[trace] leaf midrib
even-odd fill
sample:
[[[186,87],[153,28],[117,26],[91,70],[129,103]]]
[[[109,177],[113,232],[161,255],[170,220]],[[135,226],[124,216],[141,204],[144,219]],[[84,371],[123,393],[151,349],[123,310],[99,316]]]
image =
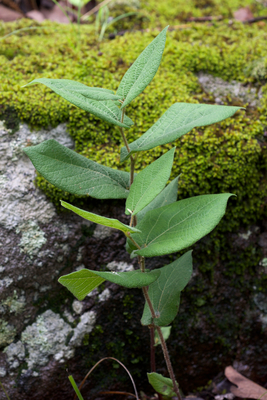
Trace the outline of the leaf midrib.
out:
[[[168,278],[165,283],[164,288],[162,291],[161,295],[159,299],[158,305],[158,309],[160,309],[160,307],[162,299],[166,286],[169,281],[171,277],[171,276],[175,271],[174,272],[175,266],[172,270],[171,274],[168,277]],[[161,312],[163,312],[166,307],[166,305],[162,307]],[[173,292],[173,290],[170,294],[169,292],[168,298],[168,300],[171,296]],[[166,304],[168,303],[166,300]],[[156,282],[158,282],[157,280]],[[160,291],[160,288],[159,289]]]
[[[141,140],[139,141],[142,143],[138,144],[136,142],[136,149],[140,150],[139,149],[143,146],[147,144],[145,143],[148,142],[151,136],[153,136],[157,130],[159,130],[164,121],[162,121],[156,128],[154,131],[152,126],[151,131],[151,133]],[[190,126],[190,122],[185,125],[181,126],[177,129],[167,132],[166,131],[173,122],[173,120],[166,126],[166,128],[163,134],[159,136],[162,138],[180,130],[182,128],[186,128],[189,124]],[[158,136],[155,137],[150,143],[157,141]],[[193,121],[196,122],[203,117],[203,115],[196,120]],[[187,107],[185,106],[178,112],[183,111],[183,109]],[[177,116],[177,113],[176,113],[174,118]],[[131,145],[130,143],[130,147],[131,149]],[[164,117],[164,113],[163,116],[161,117]],[[139,138],[142,139],[142,137]],[[205,115],[206,116],[209,114]]]
[[[38,153],[41,155],[46,158],[51,159],[65,165],[71,166],[71,165],[81,169],[84,170],[84,174],[87,172],[92,171],[97,174],[106,178],[108,178],[113,181],[117,183],[122,188],[125,190],[127,190],[126,188],[121,185],[121,183],[120,183],[113,178],[108,175],[103,174],[102,172],[96,171],[92,169],[83,167],[76,164],[71,164],[57,159],[41,153]],[[62,170],[53,170],[55,173],[60,171]],[[104,167],[100,163],[101,167]],[[68,178],[64,178],[64,179],[68,179]],[[72,177],[69,178],[70,180]]]
[[[90,107],[91,105],[94,111],[95,110],[99,112],[100,107],[95,106],[99,103],[108,110],[109,110],[112,115],[114,115],[114,119],[118,122],[120,122],[119,119],[114,112],[110,109],[104,104],[103,105],[103,101],[109,101],[107,100],[100,101],[93,99],[91,99],[87,97],[81,93],[77,92],[71,93],[72,91],[70,88],[69,90],[63,89],[57,89],[57,91],[61,91],[63,93],[65,92],[66,94],[76,96],[76,97],[78,100],[82,100],[77,94],[81,95],[85,100],[85,103],[89,103]],[[110,115],[107,111],[103,110],[104,114],[110,116]],[[110,101],[112,101],[111,99]]]
[[[160,173],[159,174],[158,172],[156,176],[152,174],[150,175],[154,176],[154,178],[150,183],[148,187],[147,185],[147,188],[139,199],[137,203],[136,204],[135,209],[131,211],[135,212],[135,211],[138,206],[139,203],[140,205],[141,200],[144,198],[147,193],[148,190],[149,192],[149,188],[152,186],[153,188],[153,184],[156,179],[157,181],[157,178]],[[143,187],[143,182],[142,185],[141,187]],[[139,211],[141,211],[140,209]]]
[[[133,84],[134,86],[138,81],[144,69],[148,63],[155,49],[155,46],[153,46],[153,48],[146,63],[144,65],[140,72],[138,77],[136,78],[138,68],[137,64],[134,73],[134,82],[130,89],[126,95],[125,97],[125,83],[123,83],[123,93],[124,101],[126,100],[133,88]],[[151,44],[153,43],[152,41]]]

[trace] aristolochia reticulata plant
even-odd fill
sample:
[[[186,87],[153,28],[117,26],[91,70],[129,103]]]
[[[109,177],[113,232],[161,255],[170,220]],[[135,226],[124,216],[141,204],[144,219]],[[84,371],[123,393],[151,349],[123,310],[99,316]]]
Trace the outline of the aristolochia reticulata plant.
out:
[[[130,128],[134,123],[125,113],[126,107],[145,89],[154,77],[159,67],[165,46],[167,26],[145,49],[124,75],[116,93],[108,89],[89,87],[81,83],[64,79],[36,79],[29,84],[42,83],[59,95],[76,106],[102,119],[119,127],[124,145],[121,150],[121,162],[130,159],[131,169],[130,173],[106,167],[88,159],[65,147],[52,139],[24,150],[39,173],[52,184],[58,188],[76,195],[86,195],[99,199],[126,199],[125,214],[130,216],[129,226],[115,219],[106,218],[81,209],[62,201],[62,206],[90,221],[122,231],[126,237],[126,248],[132,257],[138,257],[140,269],[129,272],[107,272],[83,269],[61,277],[58,281],[67,288],[81,301],[88,293],[106,280],[128,288],[141,288],[144,294],[145,302],[141,323],[156,331],[157,337],[162,347],[170,378],[166,378],[153,371],[148,374],[149,381],[157,392],[167,397],[176,396],[181,398],[168,353],[162,329],[172,323],[178,311],[180,294],[190,279],[192,271],[192,252],[188,251],[181,257],[170,264],[158,269],[150,271],[145,270],[145,258],[164,255],[185,249],[213,230],[225,213],[227,202],[231,194],[226,193],[203,195],[177,201],[178,177],[167,185],[171,172],[175,150],[175,146],[135,176],[134,171],[136,159],[139,153],[174,141],[194,128],[215,123],[232,116],[240,108],[214,105],[178,103],[172,105],[150,129],[132,143],[128,143],[124,130]]]

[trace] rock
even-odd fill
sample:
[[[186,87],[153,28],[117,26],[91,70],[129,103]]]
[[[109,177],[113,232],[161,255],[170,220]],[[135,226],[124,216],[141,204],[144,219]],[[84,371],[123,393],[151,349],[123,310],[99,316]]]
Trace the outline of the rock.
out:
[[[228,82],[218,77],[215,77],[209,74],[199,73],[198,78],[199,82],[204,90],[205,91],[211,93],[214,97],[217,104],[223,104],[227,96],[229,96],[233,99],[237,99],[244,104],[248,103],[252,107],[258,107],[260,104],[260,92],[258,93],[256,88],[252,88],[244,87],[241,82],[235,81]]]
[[[27,125],[21,124],[18,131],[14,134],[1,127],[0,156],[0,330],[0,378],[10,397],[19,400],[70,400],[73,396],[71,387],[66,384],[68,374],[72,374],[80,383],[88,371],[99,359],[108,355],[120,358],[137,378],[139,388],[146,390],[147,381],[138,376],[146,376],[149,360],[149,330],[140,324],[144,301],[140,290],[127,290],[107,282],[103,283],[80,302],[57,281],[60,276],[84,268],[117,271],[131,271],[138,267],[138,259],[131,259],[125,248],[125,238],[122,233],[112,229],[102,229],[70,212],[58,213],[53,205],[34,184],[35,170],[23,152],[24,147],[52,137],[71,148],[73,144],[64,124],[49,130],[31,131]],[[225,365],[234,360],[249,366],[251,360],[255,360],[255,373],[264,376],[266,369],[266,335],[267,317],[266,294],[261,292],[257,286],[266,272],[266,250],[264,246],[267,221],[261,221],[238,231],[225,234],[219,244],[224,243],[220,250],[210,247],[211,240],[208,236],[194,246],[194,273],[188,287],[182,294],[180,312],[173,324],[171,336],[168,341],[177,379],[185,392],[204,385]],[[101,202],[90,200],[90,211],[129,223],[129,217],[125,216],[123,202]],[[116,386],[129,391],[126,383],[115,381],[121,379],[116,369],[113,383],[108,379],[111,374],[100,372],[101,387]],[[146,268],[158,268],[171,262],[168,256],[146,259]],[[237,348],[246,348],[245,352],[237,358]],[[159,357],[158,365],[164,374],[165,366]],[[0,390],[0,400],[7,400]],[[251,341],[252,336],[258,340]]]
[[[19,19],[23,18],[23,14],[13,10],[9,8],[4,6],[5,5],[0,4],[0,20],[1,20],[5,22],[10,22],[15,21]]]
[[[108,288],[104,290],[99,296],[99,302],[103,302],[109,299],[111,295],[110,291]]]
[[[110,236],[111,236],[113,229],[105,226],[99,225],[97,225],[95,230],[94,231],[94,237],[98,239],[104,239],[109,237]]]
[[[243,7],[234,12],[234,18],[239,21],[243,22],[248,21],[254,18],[254,16],[249,7],[248,5],[247,7]]]
[[[90,311],[85,313],[81,316],[81,320],[78,324],[76,328],[74,329],[74,333],[69,343],[70,346],[75,346],[73,347],[79,346],[81,345],[83,338],[85,334],[89,334],[92,330],[94,326],[96,319],[96,315],[94,311]]]
[[[133,264],[128,264],[123,262],[119,262],[113,261],[108,264],[107,263],[107,268],[111,271],[118,271],[122,272],[133,271],[134,269],[134,268]]]
[[[49,130],[31,131],[27,125],[21,124],[18,131],[13,134],[4,127],[3,122],[0,126],[0,183],[1,187],[0,198],[0,347],[2,351],[0,355],[0,376],[3,383],[8,389],[9,396],[21,400],[33,397],[33,386],[37,397],[51,400],[69,397],[59,395],[53,385],[50,386],[51,376],[57,375],[65,363],[75,358],[75,353],[83,344],[84,337],[93,330],[97,320],[98,312],[118,287],[114,286],[102,289],[101,293],[96,289],[82,302],[78,301],[56,281],[62,274],[88,267],[92,269],[111,263],[121,269],[133,268],[128,255],[123,248],[125,241],[122,234],[110,229],[100,229],[71,213],[58,214],[54,206],[34,184],[36,174],[33,166],[23,152],[24,147],[37,144],[47,139],[52,138],[73,149],[73,142],[68,133],[64,124]],[[13,377],[17,378],[18,386],[13,385]],[[121,218],[122,207],[116,217]],[[61,377],[66,384],[66,377],[64,373]],[[5,395],[0,390],[0,400]],[[120,258],[114,261],[114,253]],[[101,213],[97,208],[94,212]],[[68,389],[71,397],[73,392]]]
[[[36,10],[32,10],[26,13],[26,15],[27,17],[36,21],[40,23],[41,22],[45,20],[45,17],[44,16],[40,11]]]
[[[45,18],[58,23],[66,24],[70,23],[70,20],[62,10],[63,7],[64,9],[65,4],[61,4],[61,6],[55,5],[52,9],[48,9],[43,7],[41,7],[41,11]]]

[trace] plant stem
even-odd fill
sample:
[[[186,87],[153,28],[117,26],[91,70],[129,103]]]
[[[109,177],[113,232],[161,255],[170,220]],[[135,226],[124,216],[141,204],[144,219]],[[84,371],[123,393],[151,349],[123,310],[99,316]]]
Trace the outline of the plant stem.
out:
[[[156,372],[155,354],[155,342],[154,337],[155,333],[154,326],[151,326],[150,329],[150,356],[151,372]]]
[[[160,339],[163,352],[165,360],[168,370],[171,380],[172,380],[174,392],[175,392],[179,400],[182,400],[175,378],[174,372],[172,366],[168,352],[167,346],[160,327],[159,326],[155,326],[156,329],[158,333]]]
[[[120,127],[119,126],[121,134],[125,145],[127,149],[128,153],[130,153],[130,149],[125,135],[124,134],[123,129],[124,128]],[[125,109],[122,109],[121,123],[123,123],[125,111]]]
[[[136,160],[137,159],[132,156],[130,156],[131,163],[130,182],[130,186],[133,183],[134,179],[134,169]],[[130,149],[125,135],[122,127],[120,127],[120,130],[123,141],[128,152],[129,154],[131,150]],[[123,123],[125,111],[125,107],[122,111],[121,122]]]
[[[150,327],[154,328],[157,330],[160,340],[162,349],[167,367],[169,374],[170,377],[173,383],[173,388],[178,398],[178,400],[182,400],[175,378],[174,372],[172,366],[168,352],[167,346],[160,327],[155,325],[154,324],[154,320],[157,318],[155,312],[154,308],[149,296],[148,291],[148,287],[144,287],[142,288],[145,299],[146,300],[149,307],[153,322]],[[140,257],[139,262],[141,263],[141,267],[139,268],[145,268],[145,262],[144,257],[137,256]]]
[[[170,377],[173,383],[173,388],[178,398],[178,400],[182,400],[175,378],[174,372],[172,366],[168,352],[167,346],[159,326],[155,326],[154,323],[150,325],[150,330],[151,346],[150,344],[151,352],[151,370],[153,364],[153,369],[155,369],[155,360],[154,337],[154,328],[156,328],[160,339],[162,349],[167,367]],[[151,314],[153,322],[156,316],[154,309],[148,293],[148,287],[143,287],[142,289],[146,301],[147,301]],[[136,158],[130,156],[131,161],[130,186],[133,182],[134,178],[134,169]],[[142,272],[145,272],[145,260],[143,256],[138,256],[139,265]],[[127,149],[128,153],[130,153],[130,149],[126,138],[123,131],[123,128],[120,127],[121,134],[125,145]],[[134,243],[137,248],[141,247],[133,240],[129,234],[129,239]],[[122,113],[121,122],[123,122],[125,110],[123,108]],[[133,221],[133,225],[136,226],[136,218],[132,219],[131,217],[131,224]],[[153,340],[152,337],[152,333],[153,335]]]
[[[140,268],[142,272],[145,272],[145,261],[144,257],[140,256],[142,257],[138,256],[140,257],[139,260],[140,264]]]
[[[0,380],[0,385],[4,392],[8,400],[10,400],[10,399],[4,387],[1,382]]]
[[[142,249],[141,248],[130,235],[129,231],[126,236],[127,236],[138,249]]]

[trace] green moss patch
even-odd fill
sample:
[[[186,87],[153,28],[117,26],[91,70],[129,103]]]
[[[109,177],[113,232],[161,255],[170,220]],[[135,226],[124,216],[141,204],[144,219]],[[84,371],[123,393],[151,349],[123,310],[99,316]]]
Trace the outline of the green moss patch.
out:
[[[204,92],[199,83],[196,74],[201,71],[230,81],[234,79],[248,86],[253,85],[262,91],[261,109],[248,107],[222,123],[194,130],[177,141],[177,149],[172,178],[180,174],[180,198],[207,193],[232,192],[238,196],[231,201],[226,221],[221,224],[228,230],[236,227],[241,223],[248,224],[265,214],[266,182],[266,146],[264,133],[267,125],[267,80],[264,70],[267,57],[267,26],[247,26],[236,22],[229,26],[224,23],[213,25],[196,25],[169,31],[162,63],[156,77],[149,86],[127,109],[127,113],[136,124],[126,132],[130,142],[142,134],[175,102],[215,102],[213,96]],[[42,85],[23,88],[21,87],[36,78],[63,78],[77,80],[89,86],[97,86],[116,90],[122,77],[127,69],[158,31],[129,33],[112,41],[97,42],[92,26],[82,26],[80,36],[77,36],[77,26],[61,26],[46,21],[42,26],[10,36],[1,42],[0,101],[1,116],[10,111],[18,118],[28,123],[34,128],[53,126],[67,121],[69,131],[76,143],[76,151],[94,160],[114,168],[129,168],[129,164],[119,164],[119,152],[121,145],[119,129],[71,105]],[[57,206],[62,198],[72,202],[75,198],[56,189],[39,176],[36,182]],[[165,145],[139,156],[137,166],[138,171],[169,149],[171,145]],[[24,27],[31,27],[34,23],[20,20],[17,24],[6,24],[2,34]],[[236,100],[227,96],[225,104],[237,105]],[[238,105],[247,106],[239,101]]]

